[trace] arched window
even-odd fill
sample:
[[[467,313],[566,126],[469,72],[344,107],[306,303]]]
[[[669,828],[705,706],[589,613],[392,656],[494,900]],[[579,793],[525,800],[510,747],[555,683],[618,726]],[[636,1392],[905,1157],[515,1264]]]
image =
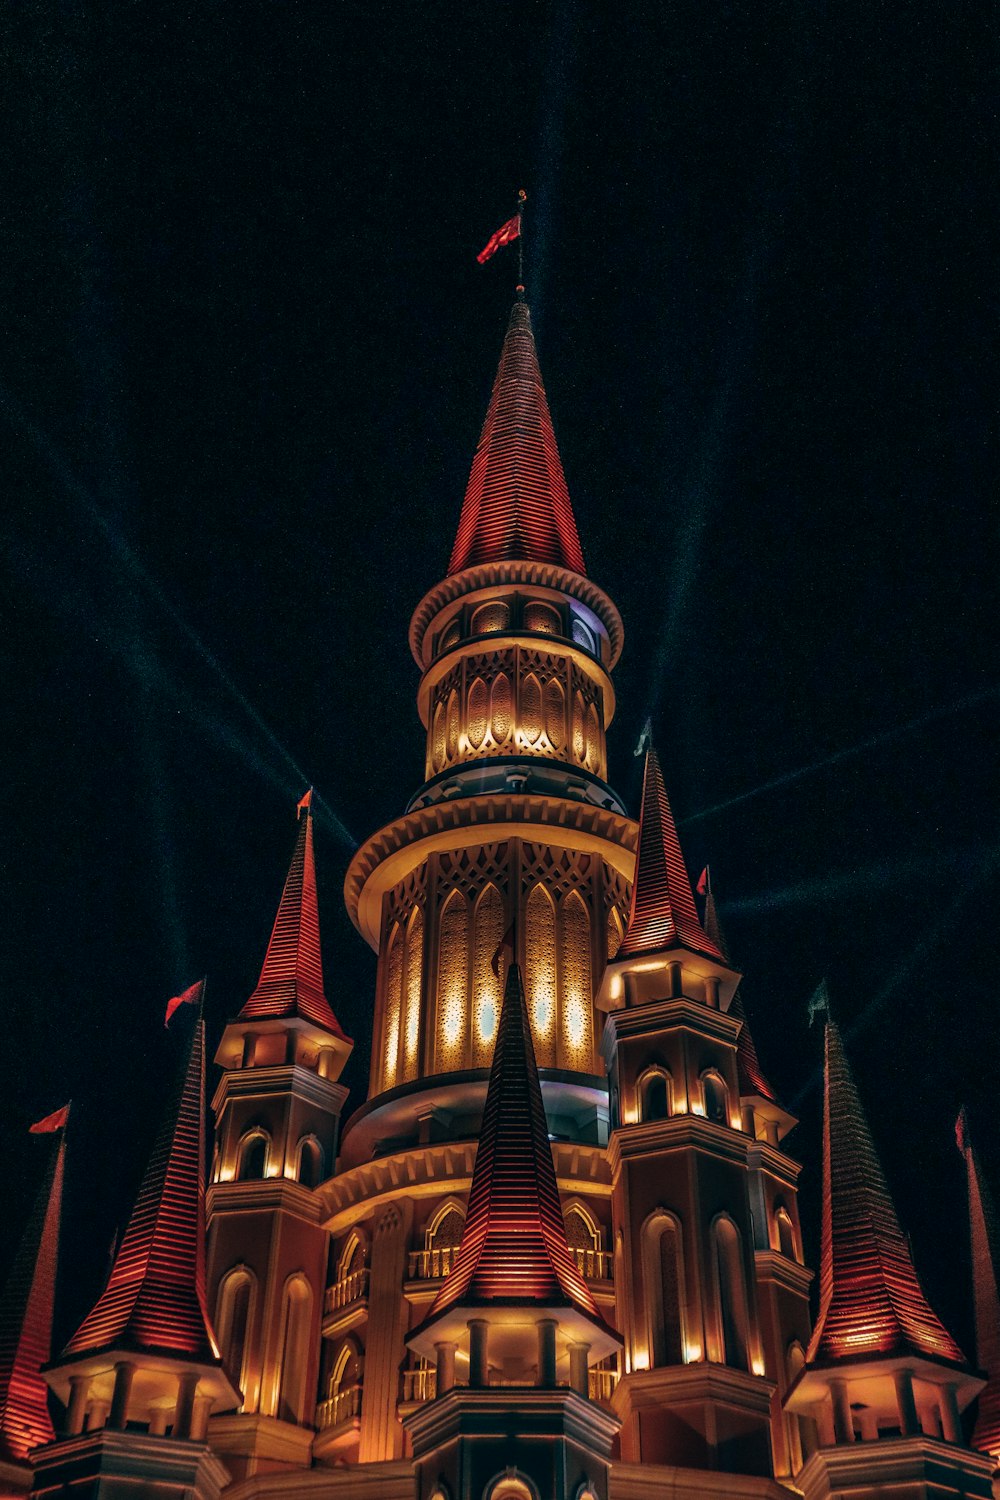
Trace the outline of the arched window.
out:
[[[455,1255],[461,1241],[465,1219],[461,1209],[456,1203],[446,1203],[440,1207],[429,1223],[425,1232],[425,1245],[428,1263],[427,1272],[432,1277],[444,1276],[450,1273]]]
[[[794,1229],[790,1215],[783,1205],[779,1205],[775,1212],[775,1224],[778,1242],[777,1248],[781,1254],[791,1260],[796,1260]]]
[[[672,1113],[672,1082],[666,1070],[661,1068],[653,1068],[643,1074],[639,1081],[640,1120],[644,1122],[669,1118]]]
[[[719,1362],[740,1369],[748,1369],[748,1349],[749,1327],[747,1296],[740,1235],[732,1220],[721,1215],[713,1224],[712,1233],[716,1297],[718,1352]]]
[[[702,1079],[705,1113],[708,1119],[724,1124],[729,1124],[729,1114],[728,1107],[729,1099],[727,1086],[719,1073],[714,1070],[708,1070],[702,1074]]]
[[[256,1279],[248,1267],[239,1266],[228,1273],[220,1282],[217,1301],[216,1328],[223,1362],[232,1379],[244,1391],[248,1341],[251,1316],[255,1301]]]
[[[524,740],[530,745],[534,745],[540,737],[543,728],[541,687],[538,678],[530,672],[521,682],[519,697],[519,727]]]
[[[550,634],[562,634],[562,623],[558,612],[549,605],[538,601],[532,601],[525,605],[523,616],[524,628],[528,631]]]
[[[595,639],[592,631],[583,621],[574,616],[572,627],[572,637],[575,643],[581,646],[591,654],[598,655]]]
[[[484,1500],[538,1500],[538,1491],[524,1476],[507,1473],[488,1485],[484,1494]]]
[[[324,1156],[322,1146],[313,1134],[302,1139],[299,1143],[296,1177],[303,1186],[312,1189],[318,1187],[323,1178]]]
[[[305,1419],[306,1377],[310,1351],[312,1292],[304,1276],[296,1274],[285,1285],[282,1310],[281,1354],[278,1375],[277,1417],[285,1421],[300,1425]]]
[[[644,1227],[642,1240],[644,1284],[650,1363],[653,1368],[681,1364],[684,1360],[684,1327],[685,1293],[681,1228],[678,1218],[664,1210],[652,1215]]]
[[[582,1275],[593,1279],[601,1274],[600,1258],[601,1242],[600,1232],[589,1212],[581,1204],[572,1204],[564,1213],[564,1224],[567,1242]]]
[[[438,953],[437,1021],[437,1058],[439,1071],[451,1071],[462,1067],[465,1061],[467,1023],[466,1010],[468,987],[468,956],[469,914],[465,896],[455,889],[446,901],[440,919]]]
[[[506,630],[509,624],[509,608],[504,602],[497,600],[483,605],[474,612],[471,624],[471,635],[477,635],[487,633],[494,633]]]
[[[358,1414],[360,1409],[360,1391],[361,1361],[357,1347],[350,1338],[339,1349],[334,1360],[329,1385],[329,1425],[334,1426]]]
[[[236,1175],[237,1179],[242,1181],[262,1179],[266,1175],[268,1160],[269,1137],[261,1130],[255,1130],[246,1134],[240,1142]]]
[[[341,1251],[337,1266],[337,1279],[342,1280],[349,1275],[363,1268],[365,1261],[365,1250],[364,1245],[356,1231],[351,1231],[347,1238]]]

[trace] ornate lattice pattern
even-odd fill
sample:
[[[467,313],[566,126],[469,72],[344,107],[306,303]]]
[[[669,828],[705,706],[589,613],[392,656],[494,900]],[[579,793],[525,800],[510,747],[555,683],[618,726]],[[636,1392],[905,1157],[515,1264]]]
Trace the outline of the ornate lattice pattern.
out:
[[[399,924],[394,924],[389,939],[386,970],[385,1005],[385,1036],[383,1070],[383,1087],[392,1088],[396,1082],[402,1006],[403,956],[404,942]]]
[[[588,911],[575,891],[566,898],[561,914],[562,942],[561,1008],[562,1038],[566,1064],[571,1068],[588,1069],[592,1066],[593,1043],[590,921]]]
[[[555,1067],[556,1039],[556,928],[554,904],[545,886],[538,884],[531,890],[526,907],[526,955],[527,1001],[537,1062],[540,1067]]]
[[[503,935],[504,919],[504,905],[500,893],[493,884],[488,884],[479,897],[475,911],[475,938],[473,976],[472,1064],[476,1067],[487,1067],[491,1061],[502,997],[500,981],[493,972],[492,959]]]
[[[405,996],[406,1014],[404,1043],[403,1076],[406,1081],[414,1078],[417,1073],[419,1048],[423,947],[423,915],[418,907],[413,913],[408,926],[406,942],[406,961]]]

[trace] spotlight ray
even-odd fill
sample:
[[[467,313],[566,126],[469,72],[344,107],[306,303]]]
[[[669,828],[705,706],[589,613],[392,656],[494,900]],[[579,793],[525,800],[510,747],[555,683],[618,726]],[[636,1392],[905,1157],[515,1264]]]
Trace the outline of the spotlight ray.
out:
[[[980,846],[908,860],[885,860],[862,869],[848,870],[791,885],[756,896],[721,902],[721,910],[728,914],[760,913],[798,904],[811,904],[827,898],[882,891],[887,884],[911,880],[935,879],[958,870],[979,867],[984,860],[988,864],[1000,857],[1000,847]]]

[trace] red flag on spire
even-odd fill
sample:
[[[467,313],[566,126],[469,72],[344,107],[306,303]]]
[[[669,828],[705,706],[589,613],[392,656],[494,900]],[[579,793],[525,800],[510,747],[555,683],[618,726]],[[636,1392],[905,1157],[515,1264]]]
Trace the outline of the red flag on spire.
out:
[[[68,1120],[70,1108],[70,1102],[66,1105],[33,1124],[29,1128],[29,1133],[38,1134],[54,1133],[66,1127]]]
[[[710,883],[709,866],[703,868],[697,883],[696,890],[699,895],[706,895],[710,889]]]
[[[521,215],[517,214],[504,223],[490,238],[483,250],[477,256],[478,264],[485,264],[501,248],[519,238],[521,230]]]
[[[297,807],[298,816],[301,817],[303,811],[311,812],[311,805],[314,788],[310,787],[298,802]]]
[[[170,999],[167,1004],[164,1025],[168,1027],[174,1014],[179,1007],[186,1004],[196,1004],[200,998],[203,983],[200,979],[182,993]]]

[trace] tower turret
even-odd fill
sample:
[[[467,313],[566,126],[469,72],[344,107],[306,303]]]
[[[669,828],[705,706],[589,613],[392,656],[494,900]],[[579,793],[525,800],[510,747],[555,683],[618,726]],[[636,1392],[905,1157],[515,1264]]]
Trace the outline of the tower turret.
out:
[[[972,1434],[972,1446],[1000,1461],[1000,1298],[998,1294],[997,1267],[1000,1263],[995,1204],[981,1166],[966,1113],[963,1108],[956,1123],[956,1141],[966,1163],[974,1303],[977,1364],[987,1375],[986,1387],[979,1394],[975,1427]]]
[[[55,1438],[48,1405],[49,1387],[41,1371],[50,1358],[65,1159],[65,1136],[60,1125],[58,1140],[49,1142],[49,1159],[45,1175],[0,1299],[0,1496],[25,1495],[31,1486],[30,1450]]]
[[[145,1477],[144,1493],[152,1496],[172,1494],[182,1484],[193,1497],[214,1497],[228,1477],[205,1443],[206,1424],[211,1411],[233,1409],[240,1397],[221,1360],[205,1302],[204,1195],[204,1027],[199,1017],[185,1048],[137,1199],[103,1291],[61,1355],[46,1372],[50,1384],[67,1407],[66,1435],[40,1452],[32,1494],[40,1496],[65,1487],[82,1496],[107,1496],[139,1464]]]
[[[215,1058],[224,1070],[213,1100],[216,1119],[216,1153],[209,1196],[209,1294],[224,1355],[242,1389],[240,1413],[213,1422],[212,1438],[238,1476],[257,1464],[302,1466],[309,1464],[319,1376],[320,1333],[327,1268],[327,1247],[318,1188],[335,1170],[340,1113],[348,1090],[338,1080],[352,1048],[325,995],[321,954],[311,792],[300,801],[296,841],[257,987],[234,1020],[226,1027]]]
[[[507,979],[465,1227],[451,1273],[440,1290],[428,1317],[407,1341],[416,1354],[436,1361],[436,1402],[418,1409],[407,1421],[419,1472],[432,1480],[443,1474],[455,1493],[479,1493],[497,1473],[521,1468],[540,1493],[567,1500],[588,1483],[594,1496],[607,1496],[607,1465],[615,1424],[598,1408],[588,1411],[588,1367],[614,1351],[621,1340],[603,1321],[567,1242],[520,973],[512,964]],[[510,1437],[522,1430],[544,1439],[530,1459]]]
[[[819,1442],[795,1480],[809,1500],[854,1495],[869,1486],[884,1496],[990,1495],[990,1461],[966,1449],[959,1415],[984,1385],[927,1301],[916,1272],[861,1105],[837,1025],[830,1019],[826,1025],[825,1058],[823,1201],[819,1312],[803,1367],[785,1400],[787,1408],[812,1424]]]

